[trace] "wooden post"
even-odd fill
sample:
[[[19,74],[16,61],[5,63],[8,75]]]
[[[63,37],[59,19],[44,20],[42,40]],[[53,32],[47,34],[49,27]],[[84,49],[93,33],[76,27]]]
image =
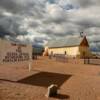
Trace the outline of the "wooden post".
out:
[[[30,55],[29,62],[29,67],[28,65],[29,69],[29,73],[31,71],[32,67],[32,57]]]

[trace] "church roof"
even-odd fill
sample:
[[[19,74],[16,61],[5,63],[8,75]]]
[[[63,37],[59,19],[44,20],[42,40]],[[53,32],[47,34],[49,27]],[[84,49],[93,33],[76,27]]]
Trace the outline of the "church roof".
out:
[[[79,46],[82,41],[84,37],[69,37],[65,38],[56,40],[49,41],[47,44],[47,45],[49,48],[53,48],[56,47],[54,48],[61,47],[66,47]]]

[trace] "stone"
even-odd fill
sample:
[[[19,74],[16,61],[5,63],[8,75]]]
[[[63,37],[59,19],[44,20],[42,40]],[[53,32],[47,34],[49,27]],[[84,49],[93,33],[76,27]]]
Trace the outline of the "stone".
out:
[[[58,89],[57,85],[53,84],[49,86],[48,89],[46,96],[46,97],[50,97],[55,96],[57,95],[57,91]]]

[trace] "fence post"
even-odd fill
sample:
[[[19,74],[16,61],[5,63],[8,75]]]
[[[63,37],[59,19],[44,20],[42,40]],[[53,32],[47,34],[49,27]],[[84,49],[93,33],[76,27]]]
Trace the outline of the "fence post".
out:
[[[86,61],[84,57],[84,64],[86,64]]]
[[[88,57],[88,65],[90,63],[90,59]]]

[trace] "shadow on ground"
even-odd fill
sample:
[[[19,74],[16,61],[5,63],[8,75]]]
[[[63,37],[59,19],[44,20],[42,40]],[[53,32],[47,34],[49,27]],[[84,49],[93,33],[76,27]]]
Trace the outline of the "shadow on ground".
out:
[[[17,82],[25,84],[33,85],[37,86],[46,87],[50,86],[52,84],[57,84],[59,88],[66,80],[67,80],[72,76],[70,75],[56,73],[46,72],[39,72],[39,73],[29,76],[23,79],[17,81]]]
[[[65,100],[70,98],[70,96],[63,94],[56,94],[58,95],[51,97],[54,98],[62,100]]]

